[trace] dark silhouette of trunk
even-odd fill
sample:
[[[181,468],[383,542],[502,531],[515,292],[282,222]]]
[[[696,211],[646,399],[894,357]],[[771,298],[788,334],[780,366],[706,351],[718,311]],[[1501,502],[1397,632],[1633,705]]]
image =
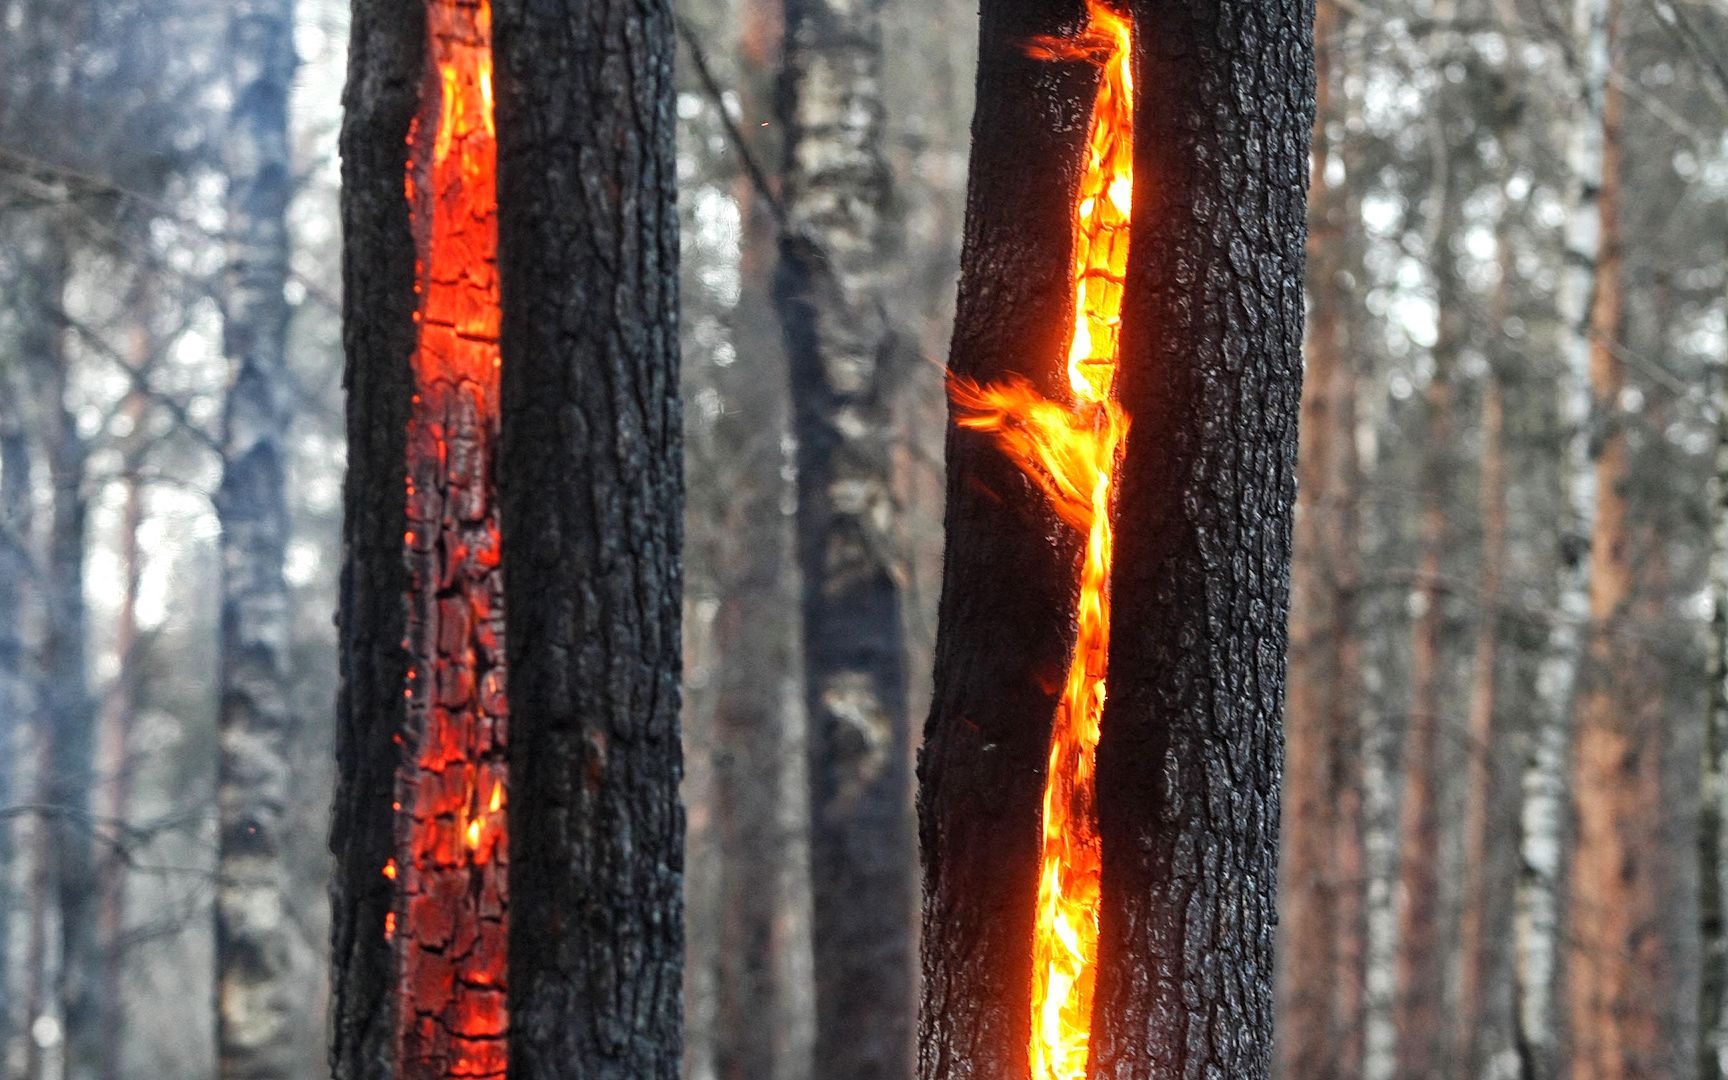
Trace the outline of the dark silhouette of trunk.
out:
[[[888,170],[883,148],[881,1],[787,0],[780,111],[785,130],[781,259],[776,288],[791,366],[798,468],[797,497],[809,751],[817,1060],[835,1080],[890,1080],[911,1075],[913,1056],[913,935],[915,900],[906,654],[902,613],[903,570],[896,527],[892,451],[897,432],[890,406],[896,378],[893,335],[883,300],[889,263]]]
[[[1326,129],[1340,130],[1356,104],[1345,93],[1345,65],[1336,57],[1347,33],[1347,13],[1329,0],[1316,6],[1317,110],[1310,191],[1309,306],[1292,582],[1291,647],[1286,731],[1284,849],[1280,870],[1280,1070],[1288,1080],[1349,1080],[1361,1071],[1366,983],[1360,658],[1355,594],[1360,568],[1360,468],[1356,447],[1357,313],[1362,250],[1360,216],[1348,139],[1332,140]],[[1333,183],[1325,176],[1329,161],[1345,167],[1345,183]]]
[[[510,1071],[513,1080],[671,1080],[679,1067],[683,813],[678,800],[682,501],[678,363],[672,13],[666,0],[546,3],[500,0],[496,13],[504,424],[499,462],[511,676]]]
[[[1119,368],[1120,401],[1132,424],[1119,468],[1109,693],[1097,756],[1098,823],[1103,855],[1102,914],[1089,1075],[1120,1080],[1182,1075],[1265,1078],[1271,1066],[1273,908],[1285,631],[1300,371],[1304,206],[1312,104],[1312,27],[1304,4],[1129,4],[1138,47],[1134,206]],[[925,884],[920,1074],[926,1080],[1026,1075],[1032,948],[1043,777],[1057,695],[1073,641],[1078,536],[1055,522],[1045,498],[990,439],[961,431],[949,435],[948,541],[933,703],[921,766]],[[1022,43],[1041,35],[1071,36],[1087,18],[1083,5],[996,0],[984,3],[967,231],[951,371],[985,383],[1018,373],[1060,400],[1072,313],[1074,190],[1098,68],[1083,62],[1054,63],[1028,55]]]
[[[1700,1080],[1719,1080],[1728,1074],[1728,902],[1728,831],[1724,828],[1728,803],[1728,364],[1726,360],[1717,370],[1713,396],[1717,428],[1708,512],[1711,530],[1710,590],[1712,603],[1699,832],[1701,974],[1700,1011]]]
[[[294,188],[287,108],[294,66],[294,0],[238,0],[229,7],[228,43],[234,94],[223,152],[228,176],[224,332],[231,373],[222,439],[223,477],[214,502],[222,529],[222,578],[218,784],[218,886],[216,902],[217,1064],[223,1080],[285,1080],[299,1069],[294,1042],[297,1003],[292,999],[293,925],[286,909],[288,824],[292,782],[289,754],[294,725],[289,703],[291,620],[289,589],[282,573],[290,523],[285,473],[292,394],[284,355],[289,309],[283,293],[289,271],[287,208]]]

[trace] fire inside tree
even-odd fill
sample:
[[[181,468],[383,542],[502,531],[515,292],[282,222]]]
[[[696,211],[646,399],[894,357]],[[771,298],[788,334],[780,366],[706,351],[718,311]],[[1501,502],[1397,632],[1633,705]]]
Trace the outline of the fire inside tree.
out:
[[[396,1054],[401,1077],[503,1077],[506,1072],[506,731],[501,548],[492,460],[499,431],[499,297],[490,6],[488,0],[427,0],[427,71],[419,111],[410,130],[407,192],[416,247],[417,345],[413,362],[415,385],[407,442],[407,556],[408,569],[406,728],[396,779],[396,857],[382,869],[398,890],[384,929],[397,949]]]
[[[1091,61],[1102,68],[1074,211],[1074,314],[1066,364],[1071,404],[1049,400],[1022,378],[982,387],[958,376],[950,381],[959,426],[994,433],[1000,446],[1040,488],[1061,520],[1087,537],[1081,560],[1076,640],[1052,730],[1042,806],[1042,849],[1034,926],[1030,1058],[1032,1080],[1085,1080],[1099,933],[1101,854],[1096,812],[1095,756],[1106,695],[1106,667],[1110,630],[1109,577],[1113,551],[1112,492],[1117,461],[1128,427],[1127,416],[1112,395],[1118,357],[1132,190],[1132,120],[1131,27],[1128,19],[1097,0],[1090,0],[1088,25],[1078,38],[1038,38],[1028,49],[1035,58]]]

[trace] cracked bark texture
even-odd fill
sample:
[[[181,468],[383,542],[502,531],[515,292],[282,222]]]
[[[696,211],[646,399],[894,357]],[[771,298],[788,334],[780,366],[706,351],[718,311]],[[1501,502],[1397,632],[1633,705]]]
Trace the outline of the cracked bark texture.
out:
[[[284,344],[290,312],[283,290],[290,270],[286,211],[294,189],[287,106],[295,65],[293,0],[238,0],[229,7],[228,43],[233,99],[223,151],[227,177],[227,264],[223,295],[225,347],[231,368],[222,439],[223,475],[214,503],[222,529],[222,564],[216,928],[218,1070],[224,1080],[287,1080],[298,1069],[294,1041],[297,1004],[291,997],[294,927],[286,907],[288,806],[292,781],[288,750],[294,723],[289,704],[291,609],[283,568],[289,527],[285,469],[291,396]]]
[[[330,1051],[333,1080],[383,1080],[394,1076],[396,955],[384,927],[395,902],[394,886],[380,871],[395,854],[395,775],[402,751],[395,741],[407,722],[403,682],[409,665],[404,643],[409,576],[403,550],[407,526],[404,478],[416,342],[415,250],[404,183],[405,142],[420,101],[425,59],[423,0],[354,0],[342,146],[348,471],[345,490],[344,561],[339,603],[341,688],[338,707],[338,777],[331,837],[335,866],[332,890],[332,997],[330,1007]]]
[[[679,1069],[683,812],[678,801],[682,502],[678,368],[672,11],[669,0],[498,0],[494,14],[497,83],[504,424],[499,466],[511,680],[510,1073],[517,1080],[671,1080]]]
[[[883,36],[881,0],[787,0],[779,109],[785,132],[782,198],[784,214],[776,290],[791,368],[798,470],[797,496],[809,753],[817,1060],[837,1080],[907,1077],[913,1066],[915,872],[913,850],[906,646],[902,611],[904,582],[893,493],[895,342],[883,299],[892,231],[881,81]]]
[[[1110,692],[1098,755],[1098,800],[1104,864],[1102,932],[1090,1075],[1098,1079],[1268,1076],[1281,709],[1300,364],[1305,193],[1313,97],[1311,9],[1296,0],[1136,4],[1136,193],[1118,386],[1133,425],[1119,473]],[[984,437],[950,433],[948,543],[933,705],[921,765],[925,884],[920,1076],[928,1080],[1025,1076],[1039,803],[1055,695],[1071,649],[1076,538],[1051,518],[1040,495]],[[1049,395],[1062,393],[1074,191],[1096,73],[1086,65],[1030,59],[1018,44],[1037,34],[1072,34],[1086,21],[1082,4],[999,0],[984,3],[965,252],[951,370],[982,382],[1020,373]]]

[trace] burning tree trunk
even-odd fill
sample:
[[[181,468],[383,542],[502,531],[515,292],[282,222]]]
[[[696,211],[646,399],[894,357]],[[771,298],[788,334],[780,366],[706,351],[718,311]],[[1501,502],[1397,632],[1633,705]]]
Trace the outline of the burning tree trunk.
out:
[[[234,97],[224,153],[229,180],[226,278],[224,300],[226,350],[232,367],[222,443],[223,478],[214,503],[223,529],[218,786],[218,888],[216,905],[217,1049],[220,1076],[234,1080],[277,1080],[297,1071],[290,981],[294,930],[285,906],[287,822],[292,783],[288,754],[293,720],[288,702],[291,632],[290,597],[282,571],[289,527],[285,470],[290,400],[285,348],[289,311],[284,295],[289,259],[286,213],[293,186],[288,127],[288,101],[294,66],[294,0],[236,0],[230,10],[229,39]]]
[[[984,5],[966,253],[951,370],[959,431],[950,436],[949,542],[934,704],[924,753],[925,977],[919,1067],[926,1080],[995,1076],[1148,1078],[1176,1073],[1264,1077],[1270,1066],[1272,936],[1278,760],[1302,310],[1303,198],[1311,111],[1311,28],[1302,4],[1064,6],[1004,0]],[[1237,186],[1253,189],[1253,216],[1231,211]]]
[[[888,168],[883,156],[881,1],[787,0],[781,110],[786,130],[783,200],[785,218],[777,290],[791,366],[798,453],[798,526],[811,790],[811,852],[817,1017],[815,1057],[835,1080],[906,1077],[912,1069],[914,871],[902,581],[893,492],[893,336],[884,305],[884,279],[888,264]]]
[[[341,769],[333,847],[337,855],[333,1061],[336,1077],[669,1076],[676,1070],[681,817],[676,798],[679,509],[669,11],[612,3],[576,10],[481,0],[364,0],[356,5],[345,145],[351,463],[344,586]]]

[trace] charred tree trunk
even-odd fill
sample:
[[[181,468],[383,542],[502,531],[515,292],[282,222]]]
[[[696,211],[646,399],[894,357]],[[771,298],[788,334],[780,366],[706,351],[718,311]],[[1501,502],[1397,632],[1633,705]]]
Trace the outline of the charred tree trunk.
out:
[[[787,0],[780,110],[785,126],[781,260],[776,287],[790,359],[798,457],[798,527],[809,742],[814,950],[817,1012],[815,1058],[835,1080],[890,1080],[911,1075],[913,1056],[913,935],[915,902],[906,657],[902,610],[903,569],[896,528],[892,453],[896,430],[890,406],[896,378],[893,336],[884,303],[884,279],[889,265],[888,170],[883,148],[881,1]]]
[[[286,908],[291,716],[289,701],[291,622],[289,589],[282,573],[290,524],[285,476],[291,399],[285,353],[289,311],[284,292],[289,270],[288,203],[294,189],[287,109],[294,68],[294,0],[238,0],[230,9],[229,40],[234,96],[224,150],[228,178],[227,270],[224,293],[225,346],[232,372],[222,438],[223,477],[214,503],[222,529],[222,578],[218,786],[218,886],[216,906],[217,1064],[223,1080],[285,1080],[298,1070],[292,993],[293,927]]]
[[[500,0],[496,16],[504,424],[499,461],[511,686],[510,895],[511,1076],[517,1080],[672,1080],[679,1067],[683,813],[678,800],[682,496],[678,365],[672,13],[666,0],[546,3]]]
[[[441,1055],[474,1052],[489,1076],[504,1071],[497,1049],[507,1035],[512,1078],[671,1078],[677,1071],[682,816],[678,805],[679,485],[670,11],[661,3],[437,5],[437,34],[418,0],[364,0],[356,4],[344,147],[350,464],[342,611],[344,685],[335,830],[333,1068],[340,1080],[436,1071]],[[417,797],[425,762],[405,770],[402,743],[430,745],[426,720],[449,709],[497,749],[504,713],[500,634],[509,648],[508,803],[498,782],[489,809],[510,850],[480,846],[477,816],[467,830],[483,895],[457,912],[430,893],[403,909],[393,888],[400,828],[394,801]],[[498,349],[464,304],[494,296],[487,228],[405,194],[402,149],[418,116],[416,152],[459,153],[476,168],[424,193],[492,217],[488,58],[496,51],[497,243],[504,301]],[[474,371],[430,382],[449,412],[422,417],[416,394],[417,323],[428,326],[429,345],[463,350]],[[417,320],[414,223],[446,242],[461,261],[428,279],[455,304]],[[463,920],[469,974],[441,980],[436,967],[440,910]],[[399,1059],[404,1009],[436,1005],[440,986],[469,1005],[412,1022],[413,1057]],[[509,866],[508,963],[494,953],[489,935],[507,922],[493,866]],[[486,418],[486,368],[502,367],[502,412]],[[440,133],[439,93],[466,94]],[[404,492],[403,469],[411,449],[427,470]],[[482,535],[495,505],[501,517],[502,546]],[[502,561],[503,597],[482,571]],[[435,687],[410,679],[409,650]],[[404,566],[408,493],[417,507]],[[489,782],[497,762],[474,764]],[[441,80],[438,66],[468,65]]]
[[[1355,593],[1360,561],[1360,469],[1356,447],[1355,283],[1361,277],[1360,203],[1352,190],[1347,147],[1327,131],[1343,133],[1354,102],[1345,95],[1344,65],[1337,57],[1347,32],[1347,16],[1336,2],[1324,0],[1316,11],[1317,105],[1310,190],[1309,307],[1293,564],[1290,660],[1286,732],[1284,850],[1281,860],[1279,977],[1280,1075],[1290,1080],[1348,1080],[1361,1074],[1366,971],[1360,663]],[[1345,183],[1329,182],[1326,170],[1335,165],[1345,169]]]
[[[1268,1076],[1271,1060],[1273,907],[1285,630],[1300,370],[1304,204],[1312,105],[1311,24],[1305,4],[1128,4],[1136,33],[1135,202],[1123,313],[1119,399],[1132,424],[1120,469],[1112,600],[1118,613],[1096,771],[1103,903],[1089,1075],[1118,1080],[1175,1075]],[[989,439],[961,431],[949,436],[948,545],[933,703],[921,768],[925,887],[920,1072],[924,1080],[1026,1076],[1042,785],[1057,697],[1074,639],[1077,533],[1055,521],[1044,496]],[[1029,56],[1024,43],[1040,36],[1072,37],[1087,17],[1083,5],[1001,0],[984,4],[965,255],[951,371],[974,381],[1022,375],[1046,396],[1061,401],[1073,307],[1075,188],[1098,67]]]

